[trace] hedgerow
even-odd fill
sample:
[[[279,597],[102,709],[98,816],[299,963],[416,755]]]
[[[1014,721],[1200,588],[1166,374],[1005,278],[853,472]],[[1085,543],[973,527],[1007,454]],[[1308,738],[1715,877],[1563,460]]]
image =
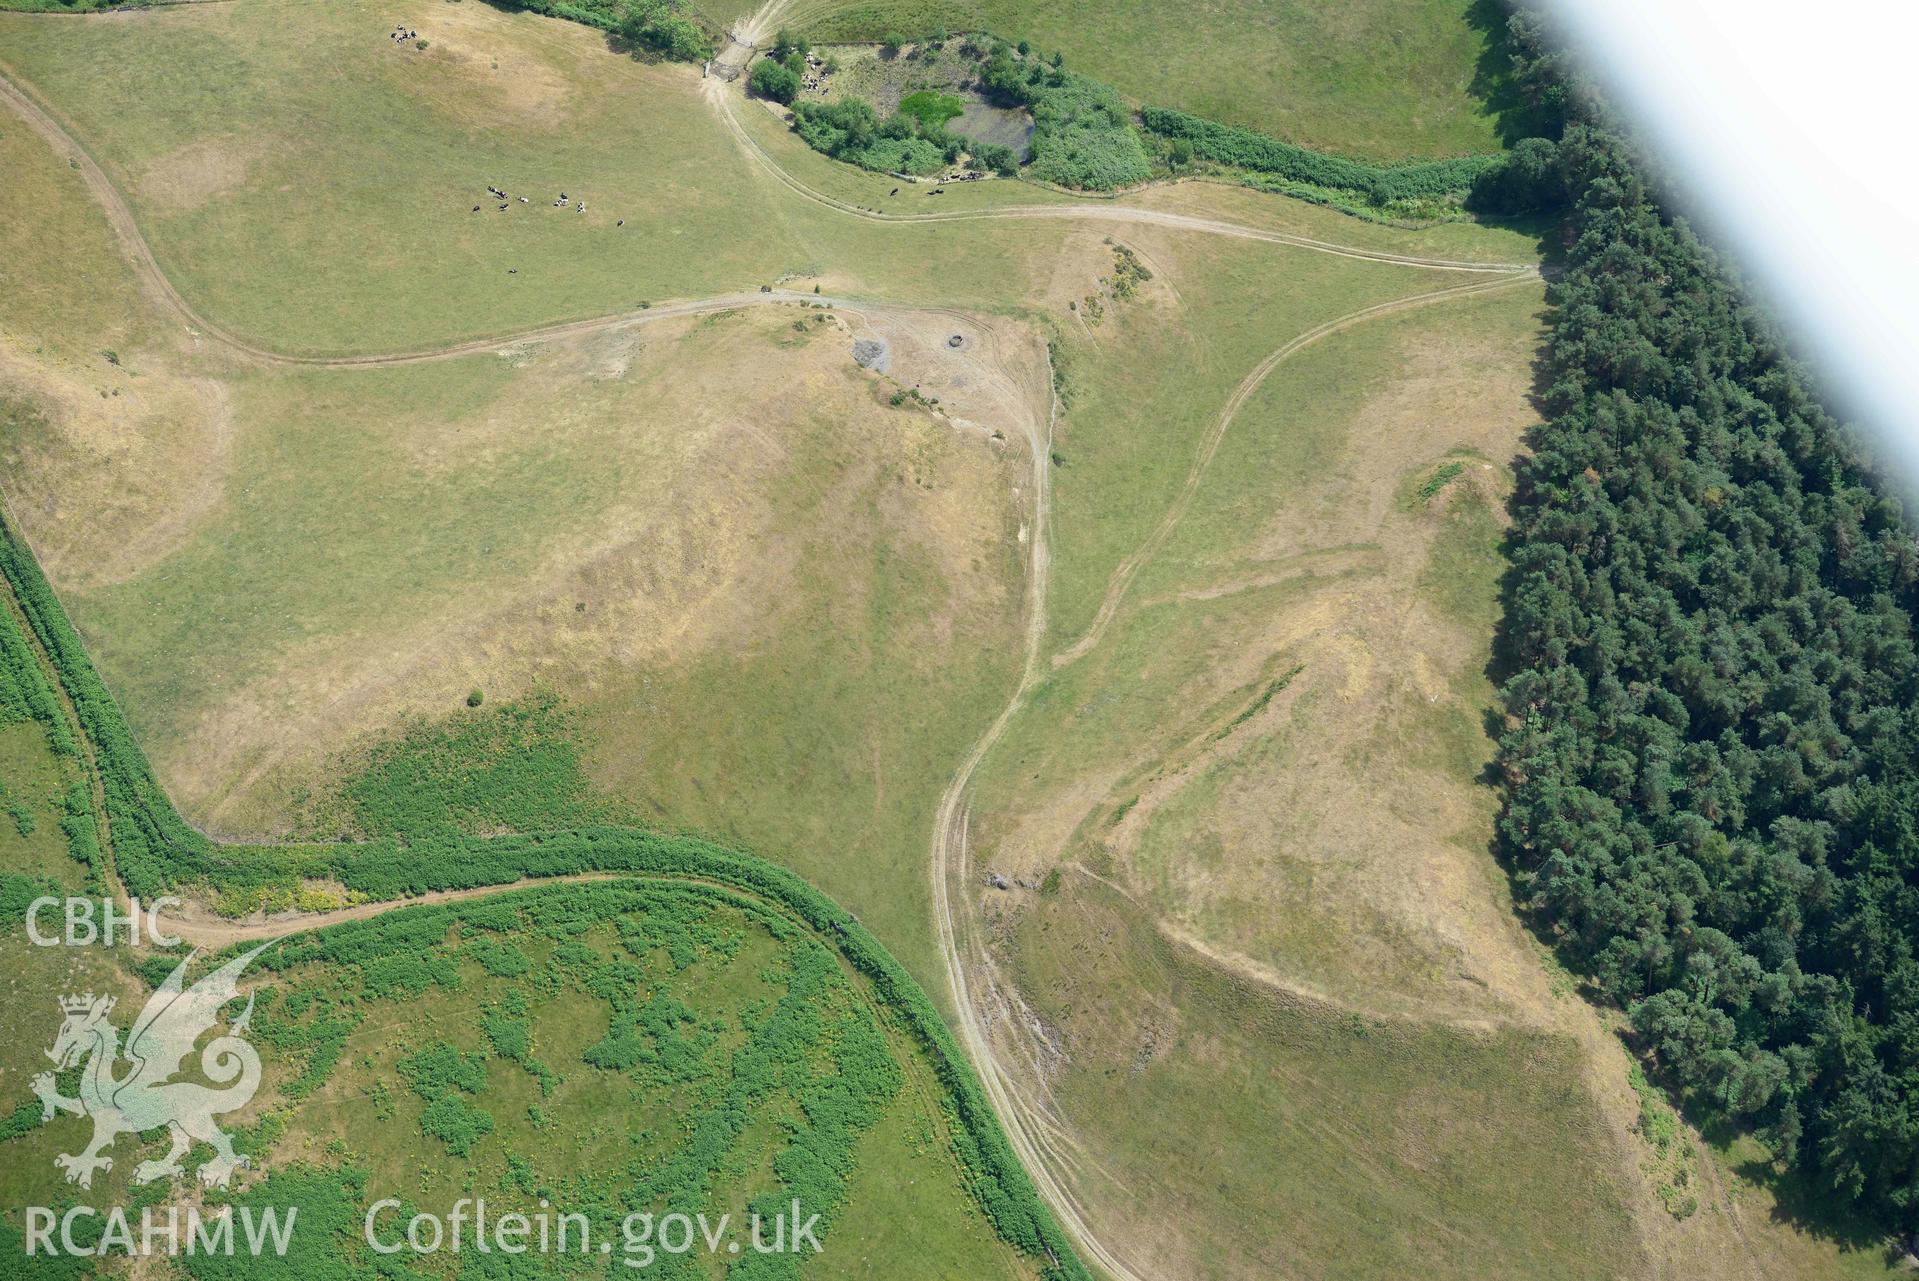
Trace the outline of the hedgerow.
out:
[[[1310,150],[1242,128],[1217,123],[1173,109],[1146,106],[1139,115],[1148,132],[1187,142],[1195,153],[1213,161],[1319,187],[1355,192],[1377,205],[1465,194],[1483,172],[1502,166],[1505,158],[1497,153],[1384,167]]]
[[[47,728],[53,752],[60,756],[72,756],[77,750],[69,728],[58,710],[55,692],[25,638],[15,626],[0,627],[0,725],[37,721]]]
[[[948,1100],[956,1151],[965,1167],[968,1187],[1002,1238],[1030,1256],[1047,1259],[1042,1274],[1054,1281],[1091,1281],[1019,1163],[959,1046],[923,989],[860,922],[805,880],[764,860],[693,837],[602,825],[485,838],[442,828],[408,840],[390,836],[364,842],[286,846],[217,846],[185,823],[166,796],[40,569],[4,515],[0,515],[0,568],[35,639],[59,677],[90,745],[105,795],[113,861],[128,891],[145,898],[192,883],[217,891],[306,878],[327,878],[371,899],[392,900],[434,891],[507,885],[520,880],[586,873],[615,873],[709,883],[706,892],[777,921],[783,912],[833,949],[870,984],[875,998],[890,1008],[927,1058]],[[349,923],[287,941],[261,958],[263,968],[282,969],[303,959],[362,964],[367,995],[419,992],[432,984],[458,985],[457,967],[440,946],[457,914],[449,908]],[[0,610],[0,632],[19,634],[11,614]],[[394,938],[412,941],[409,949],[395,949]]]
[[[0,517],[0,569],[12,586],[17,605],[58,675],[86,737],[91,741],[112,827],[116,868],[129,893],[149,900],[182,875],[207,876],[216,860],[210,842],[183,822],[153,778],[150,767],[30,552],[11,525]],[[35,708],[50,727],[63,722],[55,708]],[[10,615],[0,630],[15,630]]]
[[[677,61],[699,61],[713,55],[713,38],[695,21],[669,0],[498,0],[506,6],[572,21],[617,34],[632,44]]]

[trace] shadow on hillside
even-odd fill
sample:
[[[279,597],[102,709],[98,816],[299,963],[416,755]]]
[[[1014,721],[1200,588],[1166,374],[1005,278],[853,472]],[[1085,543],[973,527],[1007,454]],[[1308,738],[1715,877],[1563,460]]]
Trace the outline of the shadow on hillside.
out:
[[[1552,120],[1526,97],[1513,63],[1517,47],[1510,28],[1511,10],[1506,0],[1475,0],[1466,13],[1466,22],[1480,34],[1483,42],[1469,90],[1495,119],[1496,132],[1507,147],[1523,138],[1553,134]]]
[[[1681,1107],[1681,1114],[1700,1131],[1709,1144],[1724,1154],[1724,1164],[1741,1179],[1765,1188],[1774,1201],[1769,1218],[1806,1236],[1853,1251],[1883,1251],[1885,1262],[1891,1267],[1905,1251],[1903,1246],[1812,1176],[1798,1169],[1782,1169],[1749,1143],[1738,1150],[1732,1145],[1746,1132],[1723,1114],[1707,1111],[1689,1103]]]

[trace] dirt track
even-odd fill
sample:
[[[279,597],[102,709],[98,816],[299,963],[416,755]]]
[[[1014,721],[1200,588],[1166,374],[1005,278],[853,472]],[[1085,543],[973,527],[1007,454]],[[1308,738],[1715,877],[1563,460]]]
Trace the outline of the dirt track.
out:
[[[1094,623],[1077,643],[1043,663],[1041,656],[1046,630],[1047,537],[1050,495],[1043,474],[1036,478],[1041,512],[1035,524],[1025,660],[1021,682],[996,719],[974,745],[943,792],[935,817],[930,856],[938,944],[952,991],[963,1042],[1018,1155],[1067,1230],[1085,1254],[1118,1281],[1146,1281],[1105,1246],[1082,1217],[1077,1199],[1065,1184],[1060,1167],[1072,1165],[1073,1138],[1042,1100],[1032,1099],[998,1057],[969,973],[969,966],[987,976],[993,989],[1007,987],[955,901],[967,885],[968,788],[981,762],[1006,731],[1048,669],[1074,662],[1099,643],[1139,569],[1162,548],[1187,509],[1234,418],[1259,385],[1285,360],[1325,338],[1381,316],[1523,283],[1529,275],[1510,275],[1373,305],[1327,322],[1287,342],[1259,363],[1236,387],[1197,452],[1180,493],[1145,541],[1115,568]]]
[[[966,866],[967,791],[981,762],[1007,729],[1048,667],[1072,662],[1099,643],[1141,566],[1161,549],[1189,506],[1233,418],[1260,383],[1284,360],[1315,342],[1375,317],[1533,279],[1539,270],[1529,263],[1477,263],[1394,254],[1211,219],[1107,203],[1088,203],[898,216],[874,213],[812,189],[784,169],[750,137],[736,115],[739,92],[717,74],[702,87],[747,157],[796,194],[815,204],[876,224],[1048,219],[1146,224],[1423,269],[1496,277],[1364,308],[1298,336],[1273,352],[1241,381],[1199,448],[1181,492],[1147,539],[1115,569],[1092,627],[1073,647],[1043,661],[1049,557],[1050,494],[1048,460],[1057,405],[1028,431],[1034,498],[1024,669],[1020,684],[959,766],[941,797],[931,837],[931,865],[937,933],[964,1044],[1016,1151],[1036,1185],[1088,1261],[1117,1281],[1146,1281],[1095,1236],[1065,1178],[1076,1143],[1041,1100],[1031,1099],[997,1056],[969,977],[969,965],[990,976],[992,964],[955,899]],[[515,342],[574,337],[660,320],[772,303],[829,302],[848,312],[934,311],[940,308],[879,307],[856,300],[777,291],[726,294],[408,352],[335,357],[291,355],[263,348],[205,318],[181,295],[161,269],[128,204],[105,172],[55,117],[9,80],[0,67],[0,98],[58,151],[71,157],[150,294],[196,333],[253,362],[313,367],[358,368],[436,361],[487,352]],[[617,873],[548,878],[363,905],[331,912],[236,923],[197,913],[169,921],[169,928],[191,942],[209,947],[277,937],[425,903],[463,901],[535,885],[623,878]],[[721,57],[728,71],[746,65],[756,42],[785,6],[774,0],[741,25]]]
[[[1153,225],[1191,232],[1284,245],[1338,256],[1438,271],[1537,275],[1538,267],[1532,263],[1476,262],[1399,254],[1334,243],[1313,238],[1214,219],[1103,202],[1029,206],[945,213],[881,214],[816,191],[779,165],[747,132],[737,118],[735,101],[739,96],[716,79],[708,82],[707,91],[745,155],[787,188],[811,202],[851,217],[879,224],[910,224],[1020,220],[1061,220]]]
[[[177,289],[162,270],[127,201],[99,164],[52,113],[19,87],[4,65],[0,65],[0,99],[58,152],[70,158],[102,210],[145,289],[195,333],[253,361],[270,364],[330,368],[366,368],[444,360],[485,352],[518,342],[575,337],[654,320],[801,298],[796,294],[734,293],[465,340],[431,349],[352,356],[309,356],[279,352],[260,346],[203,316]],[[1291,246],[1335,255],[1432,270],[1537,275],[1534,264],[1466,262],[1391,254],[1211,219],[1115,205],[1065,205],[899,216],[875,214],[817,192],[786,172],[749,137],[735,115],[735,94],[718,76],[706,80],[706,92],[746,155],[803,198],[846,215],[882,224],[988,220],[1059,219],[1144,224]],[[743,35],[758,31],[782,7],[775,2],[742,27]],[[849,308],[860,304],[848,299],[822,299]]]

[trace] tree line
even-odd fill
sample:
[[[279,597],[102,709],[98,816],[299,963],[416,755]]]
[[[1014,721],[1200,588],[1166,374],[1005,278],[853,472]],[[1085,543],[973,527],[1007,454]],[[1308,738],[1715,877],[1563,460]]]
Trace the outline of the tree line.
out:
[[[1905,512],[1731,270],[1670,206],[1625,131],[1594,92],[1567,71],[1536,15],[1520,10],[1511,22],[1513,92],[1539,132],[1485,179],[1521,205],[1563,207],[1564,270],[1550,287],[1551,329],[1542,357],[1545,419],[1519,466],[1504,596],[1501,846],[1532,909],[1565,956],[1621,1005],[1659,1077],[1697,1109],[1746,1124],[1785,1162],[1894,1227],[1912,1228],[1919,1197],[1919,663],[1912,626],[1919,599],[1919,548]]]

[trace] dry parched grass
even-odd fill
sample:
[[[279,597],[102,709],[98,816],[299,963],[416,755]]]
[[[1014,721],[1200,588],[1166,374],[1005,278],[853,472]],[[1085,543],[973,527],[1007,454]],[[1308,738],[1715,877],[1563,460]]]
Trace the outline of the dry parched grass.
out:
[[[71,168],[22,130],[1,129],[0,465],[9,495],[167,784],[197,820],[228,834],[277,831],[302,790],[326,793],[399,727],[546,690],[565,696],[587,770],[624,814],[701,830],[783,861],[856,910],[923,980],[937,974],[922,860],[940,788],[1016,683],[1033,510],[1025,439],[1046,421],[1048,336],[1067,404],[1054,441],[1050,657],[1088,633],[1119,564],[1148,547],[1102,634],[1040,684],[983,770],[972,810],[973,861],[1041,887],[975,892],[1007,1048],[1060,1128],[1046,1137],[1100,1235],[1152,1275],[1644,1276],[1678,1259],[1831,1261],[1823,1247],[1708,1209],[1675,1246],[1637,1177],[1612,1044],[1555,991],[1512,921],[1484,847],[1492,800],[1477,784],[1504,464],[1531,415],[1525,399],[1538,296],[1527,288],[1371,320],[1286,360],[1244,401],[1171,532],[1149,545],[1236,384],[1284,342],[1348,314],[1437,287],[1425,272],[1153,226],[1057,221],[876,224],[803,199],[743,153],[686,69],[633,63],[584,29],[478,5],[298,3],[178,7],[81,22],[0,17],[4,57],[72,124],[127,193],[164,266],[197,307],[260,344],[307,351],[409,347],[770,281],[963,309],[827,312],[786,306],[654,323],[400,368],[283,371],[240,362],[146,308]],[[1527,251],[1513,234],[1462,225],[1407,234],[1207,185],[1142,195],[1142,207],[1236,219],[1367,248],[1481,261]],[[835,199],[892,213],[1064,200],[1014,183],[967,184],[939,200],[827,162],[750,110],[745,137]],[[933,1165],[905,1160],[855,1191],[876,1216],[904,1215]],[[483,183],[590,196],[592,211],[469,209]],[[942,1248],[924,1234],[873,1232],[849,1276]],[[1122,248],[1153,273],[1123,297],[1111,279]],[[855,337],[890,345],[885,375],[852,364]],[[403,18],[430,40],[424,52],[384,41],[382,25]],[[924,1146],[922,1118],[903,1112],[889,1138]]]

